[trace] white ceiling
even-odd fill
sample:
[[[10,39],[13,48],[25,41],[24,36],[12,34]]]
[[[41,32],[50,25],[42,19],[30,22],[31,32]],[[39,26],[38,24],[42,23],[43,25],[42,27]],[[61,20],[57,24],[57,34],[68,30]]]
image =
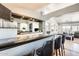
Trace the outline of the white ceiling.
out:
[[[44,7],[45,6],[49,4],[50,3],[2,3],[3,5],[10,9],[20,8],[23,9],[33,10],[37,10]]]
[[[43,16],[45,19],[46,21],[46,19],[50,19],[52,17],[58,17],[65,14],[75,12],[79,12],[79,3],[75,3],[75,4],[70,5],[66,7],[64,7],[58,10],[56,10],[53,12],[47,14]]]
[[[46,15],[52,12],[55,12],[56,11],[64,8],[72,5],[76,3],[52,3],[50,4],[44,8],[39,11],[42,11],[43,12],[42,15]]]

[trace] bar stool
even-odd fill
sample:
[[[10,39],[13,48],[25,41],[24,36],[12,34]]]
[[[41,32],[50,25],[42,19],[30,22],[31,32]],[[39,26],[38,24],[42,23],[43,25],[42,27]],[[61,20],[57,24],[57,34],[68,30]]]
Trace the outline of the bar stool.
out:
[[[61,49],[60,51],[61,45],[61,36],[60,36],[57,38],[56,39],[54,44],[54,48],[56,56],[60,55],[61,57]],[[59,54],[58,55],[58,53],[59,53]]]
[[[53,41],[51,40],[47,41],[46,42],[46,43],[43,47],[43,55],[46,56],[52,56],[53,46],[52,48]]]
[[[33,55],[42,56],[52,56],[52,45],[53,41],[51,40],[47,41],[43,44],[43,46],[39,48],[34,50]]]
[[[65,49],[64,45],[66,37],[65,38],[65,34],[62,34],[62,41],[61,50],[62,56],[65,55]]]

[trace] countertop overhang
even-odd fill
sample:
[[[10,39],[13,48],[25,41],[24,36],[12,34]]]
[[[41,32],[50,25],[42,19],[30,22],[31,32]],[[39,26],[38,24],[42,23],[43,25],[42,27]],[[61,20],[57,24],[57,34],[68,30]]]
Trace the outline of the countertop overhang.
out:
[[[43,36],[37,37],[28,41],[18,42],[14,43],[16,42],[11,43],[7,45],[0,46],[0,51],[1,51],[11,48],[19,46],[25,44],[33,42],[44,39],[45,38],[53,36],[54,35],[46,35],[48,36]]]

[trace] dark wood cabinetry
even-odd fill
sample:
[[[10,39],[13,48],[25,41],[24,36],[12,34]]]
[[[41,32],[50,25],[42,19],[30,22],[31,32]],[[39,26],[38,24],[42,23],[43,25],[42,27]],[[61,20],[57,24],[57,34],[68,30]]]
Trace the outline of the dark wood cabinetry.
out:
[[[1,4],[0,5],[0,18],[2,18],[6,20],[10,20],[11,18],[11,11],[6,7]]]

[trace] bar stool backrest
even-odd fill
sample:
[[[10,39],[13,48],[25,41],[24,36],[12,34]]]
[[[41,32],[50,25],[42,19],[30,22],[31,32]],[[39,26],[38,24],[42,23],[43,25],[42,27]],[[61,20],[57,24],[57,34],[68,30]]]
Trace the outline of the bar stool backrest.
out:
[[[46,42],[46,43],[43,47],[43,56],[50,56],[52,54],[52,50],[53,46],[52,48],[53,41],[51,40],[47,41]]]
[[[62,34],[62,44],[66,43],[65,42],[65,34]]]
[[[57,37],[59,38],[56,38],[54,45],[54,49],[59,49],[61,46],[61,36]]]

